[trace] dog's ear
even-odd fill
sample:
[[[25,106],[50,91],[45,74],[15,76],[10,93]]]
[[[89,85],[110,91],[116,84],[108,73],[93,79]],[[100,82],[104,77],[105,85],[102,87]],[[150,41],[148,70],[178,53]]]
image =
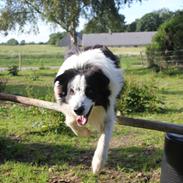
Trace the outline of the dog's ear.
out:
[[[109,104],[109,98],[110,92],[109,85],[110,81],[108,77],[105,75],[101,69],[95,66],[93,66],[86,74],[86,83],[88,88],[91,88],[92,92],[88,92],[86,89],[86,95],[94,101],[95,101],[95,105],[103,106],[107,111],[107,107]]]
[[[54,81],[54,91],[56,99],[60,99],[66,96],[67,94],[67,86],[69,81],[77,74],[77,70],[75,69],[68,69],[70,70],[66,70],[63,74],[57,76]]]
[[[106,87],[108,87],[109,81],[108,77],[103,73],[101,69],[95,66],[93,66],[89,71],[86,76],[86,80],[92,85],[99,87],[101,87],[101,86],[105,88]]]

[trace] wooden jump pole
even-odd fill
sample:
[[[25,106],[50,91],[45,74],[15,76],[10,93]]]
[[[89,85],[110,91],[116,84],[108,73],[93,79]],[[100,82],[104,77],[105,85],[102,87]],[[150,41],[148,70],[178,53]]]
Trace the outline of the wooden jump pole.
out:
[[[165,122],[156,121],[152,121],[141,119],[137,119],[125,117],[117,117],[117,120],[120,125],[132,126],[133,127],[142,128],[160,131],[165,132],[170,132],[174,133],[181,134],[183,135],[183,125],[167,123]],[[53,110],[58,112],[62,112],[67,106],[62,106],[62,108],[59,104],[51,102],[26,97],[13,95],[10,94],[0,93],[0,100],[10,101],[23,104],[26,105],[39,107],[48,109]]]

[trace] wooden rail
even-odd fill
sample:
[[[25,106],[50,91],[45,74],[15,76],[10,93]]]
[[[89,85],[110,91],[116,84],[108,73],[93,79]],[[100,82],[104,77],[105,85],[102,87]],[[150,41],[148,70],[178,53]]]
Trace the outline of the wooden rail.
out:
[[[160,131],[165,132],[170,132],[174,133],[181,134],[183,135],[183,125],[169,123],[157,121],[152,121],[141,119],[137,119],[125,117],[117,117],[117,120],[120,125],[132,126],[133,127],[142,128]],[[62,112],[66,106],[62,106],[62,108],[59,104],[51,102],[26,97],[13,95],[10,94],[0,93],[0,100],[10,101],[27,105],[32,106],[34,106],[48,109],[53,110],[58,112]]]

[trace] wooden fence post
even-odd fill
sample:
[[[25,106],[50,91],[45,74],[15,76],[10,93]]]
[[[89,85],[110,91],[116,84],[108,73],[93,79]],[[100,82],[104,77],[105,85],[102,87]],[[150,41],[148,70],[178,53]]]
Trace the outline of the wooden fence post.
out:
[[[22,61],[22,57],[20,51],[18,54],[19,66],[19,70],[21,70]]]

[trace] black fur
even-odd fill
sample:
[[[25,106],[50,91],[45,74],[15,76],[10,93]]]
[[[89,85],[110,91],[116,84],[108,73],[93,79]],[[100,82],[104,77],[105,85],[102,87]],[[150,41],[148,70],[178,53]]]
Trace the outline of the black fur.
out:
[[[95,103],[95,105],[103,106],[106,110],[109,104],[109,98],[108,98],[110,94],[109,85],[109,80],[103,73],[100,69],[94,66],[87,72],[85,76],[87,85],[85,93],[88,98],[92,99]]]
[[[106,46],[100,45],[96,45],[92,47],[86,47],[84,50],[86,51],[87,50],[100,48],[104,55],[109,58],[113,61],[116,68],[120,68],[119,63],[119,58],[110,51]]]
[[[68,69],[70,70],[66,70],[63,74],[60,75],[55,78],[54,83],[57,81],[59,81],[59,82],[61,89],[60,97],[61,97],[63,102],[67,102],[65,101],[65,97],[67,94],[67,88],[68,82],[78,74],[77,70],[75,69]]]
[[[66,70],[64,73],[56,77],[55,81],[53,82],[59,81],[59,83],[61,86],[62,92],[61,90],[60,97],[62,98],[62,102],[68,103],[65,101],[65,97],[67,94],[67,86],[69,81],[79,74],[81,75],[85,75],[86,83],[87,86],[86,87],[85,92],[86,96],[95,102],[95,105],[99,106],[99,105],[104,107],[106,110],[109,104],[109,98],[108,98],[110,94],[109,86],[109,79],[103,74],[102,70],[95,66],[87,65],[86,64],[83,68],[73,69]]]

